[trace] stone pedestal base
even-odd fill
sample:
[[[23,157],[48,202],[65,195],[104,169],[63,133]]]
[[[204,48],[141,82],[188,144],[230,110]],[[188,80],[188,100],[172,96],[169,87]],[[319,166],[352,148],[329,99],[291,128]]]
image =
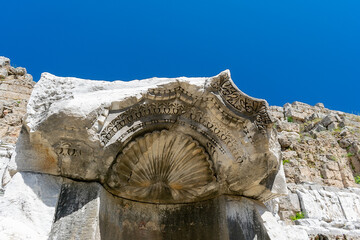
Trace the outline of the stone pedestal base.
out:
[[[177,240],[192,239],[203,240],[262,239],[273,239],[274,233],[281,240],[281,231],[273,232],[275,225],[269,226],[269,220],[272,216],[261,203],[242,197],[221,196],[210,200],[187,204],[152,204],[132,201],[116,197],[109,193],[99,183],[88,183],[65,180],[62,186],[57,209],[55,215],[55,220],[50,235],[50,239],[117,239],[136,240],[151,239],[156,240],[167,239]],[[271,224],[276,224],[274,220]]]

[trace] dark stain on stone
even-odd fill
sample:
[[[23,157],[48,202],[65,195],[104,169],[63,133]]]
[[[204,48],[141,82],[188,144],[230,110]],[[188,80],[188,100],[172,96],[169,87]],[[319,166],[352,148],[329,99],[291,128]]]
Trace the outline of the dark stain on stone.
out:
[[[261,217],[255,208],[255,203],[253,201],[237,198],[233,200],[226,197],[219,197],[214,199],[188,204],[150,204],[131,201],[111,196],[106,192],[107,198],[102,200],[100,212],[100,227],[101,239],[108,240],[113,239],[142,240],[146,239],[155,240],[251,240],[255,239],[262,240],[268,240],[270,239],[263,225]]]
[[[91,184],[85,187],[78,186],[87,183],[79,183],[75,182],[73,183],[65,183],[62,185],[60,194],[56,210],[54,223],[55,222],[64,217],[69,215],[74,212],[78,211],[80,209],[85,205],[96,198],[98,195],[98,188],[90,189],[92,188]]]
[[[145,240],[145,239],[158,240],[162,239],[160,230],[160,226],[157,220],[158,216],[157,205],[153,204],[139,203],[111,196],[102,201],[100,213],[100,229],[101,239],[107,240],[108,239]]]
[[[214,240],[227,239],[222,236],[221,228],[222,229],[221,219],[222,219],[218,201],[216,200],[210,200],[191,204],[182,205],[178,207],[171,207],[167,208],[161,212],[162,220],[161,218],[161,223],[164,227],[162,230],[163,239],[170,240],[188,240],[192,239],[203,240]]]
[[[236,211],[231,214],[232,215],[227,217],[227,224],[229,235],[229,240],[248,240],[252,239],[263,240],[270,240],[270,239],[263,225],[261,217],[251,206],[250,204],[245,204],[244,200],[239,202],[237,202],[235,206],[233,204],[232,208],[237,208],[230,211]],[[231,206],[227,206],[230,208]]]

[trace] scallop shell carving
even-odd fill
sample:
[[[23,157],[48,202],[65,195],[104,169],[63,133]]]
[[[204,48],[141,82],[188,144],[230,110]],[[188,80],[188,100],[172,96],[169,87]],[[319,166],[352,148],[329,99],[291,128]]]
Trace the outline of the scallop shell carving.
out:
[[[201,146],[193,139],[189,136],[178,132],[172,132],[164,130],[160,132],[155,131],[133,141],[128,145],[116,159],[114,164],[108,173],[106,183],[110,191],[116,195],[126,198],[139,201],[155,203],[178,203],[193,202],[211,197],[215,193],[217,188],[216,182],[209,157]]]

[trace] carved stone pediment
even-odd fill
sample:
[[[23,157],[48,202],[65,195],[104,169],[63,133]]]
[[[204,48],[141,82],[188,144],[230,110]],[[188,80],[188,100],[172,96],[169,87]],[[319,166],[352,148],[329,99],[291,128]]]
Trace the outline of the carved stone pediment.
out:
[[[280,151],[265,100],[252,98],[241,92],[232,82],[229,71],[225,71],[214,77],[204,78],[145,79],[141,81],[121,82],[104,82],[58,77],[45,73],[34,89],[29,102],[28,113],[19,143],[26,150],[18,154],[16,159],[19,170],[30,170],[64,176],[77,180],[96,181],[101,183],[108,191],[117,196],[132,200],[154,203],[186,203],[199,201],[222,195],[231,195],[246,196],[263,201],[283,193],[286,189],[279,155]]]

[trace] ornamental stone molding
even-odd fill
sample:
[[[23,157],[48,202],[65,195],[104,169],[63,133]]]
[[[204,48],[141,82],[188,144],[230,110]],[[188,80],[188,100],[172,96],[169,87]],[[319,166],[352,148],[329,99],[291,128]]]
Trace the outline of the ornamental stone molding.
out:
[[[1,219],[13,219],[12,212],[25,213],[11,222],[22,222],[24,231],[14,233],[9,227],[4,236],[13,236],[18,239],[87,239],[92,240],[123,239],[136,240],[149,239],[156,240],[171,239],[175,240],[194,239],[203,240],[258,239],[287,239],[273,216],[265,207],[263,202],[286,193],[285,179],[280,158],[280,148],[273,122],[268,113],[267,101],[250,97],[240,91],[234,84],[227,70],[216,76],[204,78],[155,78],[125,82],[120,81],[108,82],[55,76],[44,72],[32,92],[16,147],[3,175],[2,184],[7,190],[0,202]],[[1,206],[8,206],[6,211]]]
[[[252,98],[241,92],[234,84],[228,70],[214,77],[204,78],[155,78],[125,82],[120,81],[108,82],[59,77],[45,73],[36,85],[30,98],[23,127],[18,141],[16,155],[13,159],[13,171],[29,171],[65,177],[79,181],[91,181],[100,183],[110,193],[121,198],[142,202],[162,204],[173,203],[190,203],[214,198],[223,195],[243,196],[254,199],[265,201],[286,192],[285,181],[279,155],[280,151],[271,119],[267,111],[268,103],[264,100]]]

